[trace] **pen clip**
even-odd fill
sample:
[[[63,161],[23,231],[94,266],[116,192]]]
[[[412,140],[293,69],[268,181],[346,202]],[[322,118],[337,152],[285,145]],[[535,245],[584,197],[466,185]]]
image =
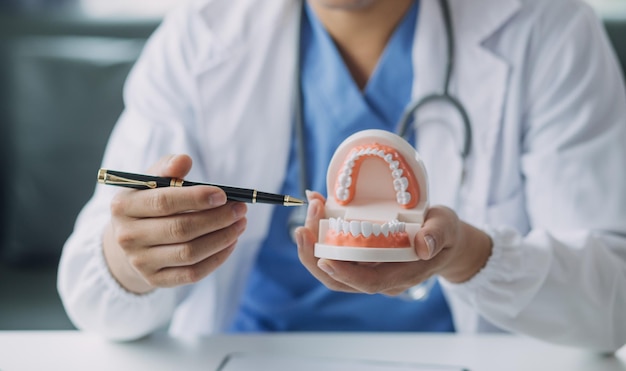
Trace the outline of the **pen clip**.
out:
[[[104,169],[100,169],[98,176],[98,182],[103,184],[118,185],[128,185],[143,186],[148,188],[153,189],[157,188],[157,183],[154,181],[142,181],[130,179],[110,174]]]

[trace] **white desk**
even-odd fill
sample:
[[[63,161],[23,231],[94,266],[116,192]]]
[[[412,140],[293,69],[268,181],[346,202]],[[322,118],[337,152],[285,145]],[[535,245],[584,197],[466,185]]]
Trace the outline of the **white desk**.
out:
[[[234,352],[265,352],[379,360],[387,360],[463,366],[472,371],[515,371],[519,370],[582,371],[626,371],[626,347],[615,356],[600,356],[584,350],[551,345],[526,338],[505,335],[471,336],[449,335],[379,334],[295,334],[228,336],[218,336],[195,340],[178,340],[160,334],[140,341],[128,343],[111,343],[92,335],[72,331],[68,332],[0,332],[0,371],[35,370],[215,370],[225,355]]]

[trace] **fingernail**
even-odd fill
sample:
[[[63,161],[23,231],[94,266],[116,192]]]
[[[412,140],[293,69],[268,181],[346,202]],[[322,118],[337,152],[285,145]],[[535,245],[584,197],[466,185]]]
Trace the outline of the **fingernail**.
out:
[[[308,200],[310,201],[312,193],[312,191],[310,190],[305,190],[305,194],[307,199]]]
[[[303,246],[303,239],[302,232],[300,231],[296,231],[295,234],[297,246],[299,247]]]
[[[232,209],[236,219],[240,219],[246,214],[247,208],[245,204],[237,202],[233,204]]]
[[[327,274],[331,276],[334,275],[335,272],[333,268],[332,267],[321,260],[318,263],[318,267]]]
[[[317,213],[317,203],[309,203],[308,209],[307,212],[307,218],[313,218]]]
[[[434,239],[432,236],[428,235],[427,234],[424,238],[424,240],[428,248],[429,255],[429,258],[432,257],[434,251],[436,246],[434,245],[436,244]]]
[[[219,191],[214,193],[209,196],[209,201],[210,205],[216,207],[216,206],[220,206],[225,204],[227,200],[226,196],[224,192]]]

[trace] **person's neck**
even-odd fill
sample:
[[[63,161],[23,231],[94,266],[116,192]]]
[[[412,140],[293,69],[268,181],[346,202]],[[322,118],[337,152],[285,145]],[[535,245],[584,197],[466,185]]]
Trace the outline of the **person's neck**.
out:
[[[349,9],[341,8],[334,8],[322,5],[322,1],[308,0],[309,4],[336,44],[354,80],[360,89],[364,89],[376,66],[394,30],[409,9],[414,0],[374,0],[366,7]]]

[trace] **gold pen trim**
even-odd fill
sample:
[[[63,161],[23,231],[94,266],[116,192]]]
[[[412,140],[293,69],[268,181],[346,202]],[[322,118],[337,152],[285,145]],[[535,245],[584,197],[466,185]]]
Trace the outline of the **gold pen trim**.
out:
[[[252,203],[255,204],[257,201],[257,191],[255,188],[253,191],[252,199]]]
[[[303,200],[292,197],[288,195],[285,195],[283,201],[283,206],[303,206],[307,204],[307,202]]]
[[[184,180],[175,178],[172,178],[170,182],[170,187],[182,187],[184,182]]]
[[[119,185],[132,185],[143,186],[148,188],[153,189],[157,188],[157,183],[154,181],[141,181],[130,179],[109,174],[106,169],[100,169],[98,173],[98,182],[102,184]]]

